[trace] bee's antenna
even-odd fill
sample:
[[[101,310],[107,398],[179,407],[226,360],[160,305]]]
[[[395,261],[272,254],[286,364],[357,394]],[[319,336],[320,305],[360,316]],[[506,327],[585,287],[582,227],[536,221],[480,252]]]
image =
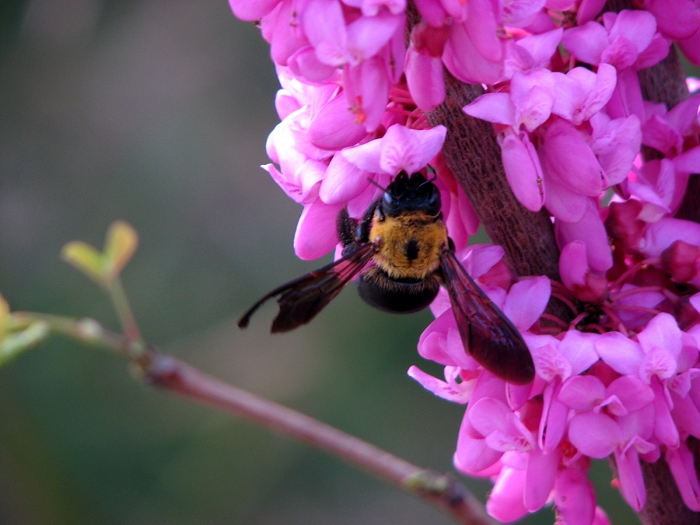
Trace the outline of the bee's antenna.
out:
[[[386,190],[388,189],[382,186],[371,177],[368,177],[368,181],[373,185],[377,187],[383,191],[384,192],[388,191]]]
[[[437,179],[437,173],[435,169],[430,165],[426,165],[426,169],[432,176],[431,178],[426,180],[425,182],[420,184],[419,187],[421,187],[426,184],[431,183]]]

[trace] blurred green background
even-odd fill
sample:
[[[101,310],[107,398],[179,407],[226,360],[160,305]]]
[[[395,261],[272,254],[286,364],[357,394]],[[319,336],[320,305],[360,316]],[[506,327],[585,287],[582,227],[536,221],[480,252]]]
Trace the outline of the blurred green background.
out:
[[[93,317],[117,328],[108,299],[90,282],[58,258],[63,244],[77,238],[101,247],[107,226],[115,219],[126,219],[140,232],[141,246],[123,279],[147,341],[230,382],[315,416],[422,466],[448,472],[463,408],[431,396],[405,375],[412,363],[439,375],[439,369],[416,356],[416,340],[431,318],[429,312],[403,317],[386,315],[366,307],[349,289],[310,326],[283,336],[269,336],[268,329],[275,307],[265,307],[246,332],[238,331],[234,321],[253,301],[273,287],[318,265],[297,260],[290,245],[300,210],[258,166],[266,162],[265,137],[278,121],[273,105],[278,83],[258,28],[234,19],[225,0],[156,1],[38,0],[0,3],[0,290],[14,309]],[[139,385],[130,378],[123,359],[55,339],[0,371],[0,524],[330,524],[446,524],[452,521],[427,505],[331,457],[240,420]],[[635,518],[609,486],[610,475],[605,464],[595,466],[601,504],[618,523],[631,523]],[[554,514],[547,509],[526,523],[552,523]],[[483,499],[490,484],[464,480]]]

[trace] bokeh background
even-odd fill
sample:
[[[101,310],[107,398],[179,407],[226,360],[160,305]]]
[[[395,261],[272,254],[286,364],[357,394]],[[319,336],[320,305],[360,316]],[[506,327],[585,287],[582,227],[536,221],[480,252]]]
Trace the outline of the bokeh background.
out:
[[[440,370],[421,360],[414,348],[431,315],[391,316],[370,309],[349,289],[310,326],[282,336],[269,336],[268,327],[276,307],[265,308],[245,332],[238,331],[234,321],[253,301],[273,287],[319,265],[296,260],[291,244],[299,209],[258,166],[266,162],[265,137],[278,121],[273,104],[278,85],[266,46],[254,25],[235,20],[225,0],[70,0],[3,1],[0,5],[0,290],[14,309],[93,317],[116,329],[109,300],[89,281],[58,258],[62,245],[77,238],[101,247],[107,226],[115,219],[127,220],[140,232],[141,246],[123,279],[146,340],[230,382],[303,411],[430,469],[448,472],[463,409],[431,396],[405,375],[412,363],[436,374]],[[129,376],[126,363],[115,356],[56,338],[0,371],[0,524],[446,524],[452,521],[421,502],[337,460],[251,424],[140,385]],[[600,503],[618,524],[637,521],[611,488],[607,464],[593,465]],[[553,523],[553,512],[547,509],[525,523]],[[483,500],[490,484],[464,479]]]

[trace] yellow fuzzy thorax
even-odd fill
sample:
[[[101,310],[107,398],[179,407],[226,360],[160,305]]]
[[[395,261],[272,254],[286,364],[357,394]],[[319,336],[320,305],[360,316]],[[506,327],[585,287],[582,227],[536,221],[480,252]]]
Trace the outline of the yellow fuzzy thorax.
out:
[[[382,221],[376,213],[370,230],[370,241],[374,242],[379,241],[379,251],[374,257],[375,264],[383,270],[392,279],[423,279],[437,270],[440,264],[439,256],[443,247],[447,245],[448,241],[447,231],[440,215],[432,216],[420,211],[412,211],[403,213],[395,217],[385,216]]]

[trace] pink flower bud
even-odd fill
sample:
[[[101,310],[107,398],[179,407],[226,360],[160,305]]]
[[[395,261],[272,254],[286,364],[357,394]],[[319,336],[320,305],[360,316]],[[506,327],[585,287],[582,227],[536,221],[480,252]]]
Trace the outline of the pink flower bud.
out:
[[[637,251],[644,232],[644,223],[638,219],[644,205],[640,202],[635,200],[630,200],[622,203],[612,203],[609,207],[609,214],[605,223],[606,229],[610,237],[620,241],[621,246],[624,250]]]
[[[425,52],[432,57],[439,57],[443,54],[444,47],[449,35],[449,26],[434,27],[430,26],[424,22],[420,22],[412,29],[410,37],[411,43],[418,52]]]
[[[662,252],[660,258],[662,268],[669,272],[674,281],[684,283],[689,281],[695,277],[698,273],[696,264],[700,255],[700,247],[692,245],[681,240],[677,240],[669,247]]]

